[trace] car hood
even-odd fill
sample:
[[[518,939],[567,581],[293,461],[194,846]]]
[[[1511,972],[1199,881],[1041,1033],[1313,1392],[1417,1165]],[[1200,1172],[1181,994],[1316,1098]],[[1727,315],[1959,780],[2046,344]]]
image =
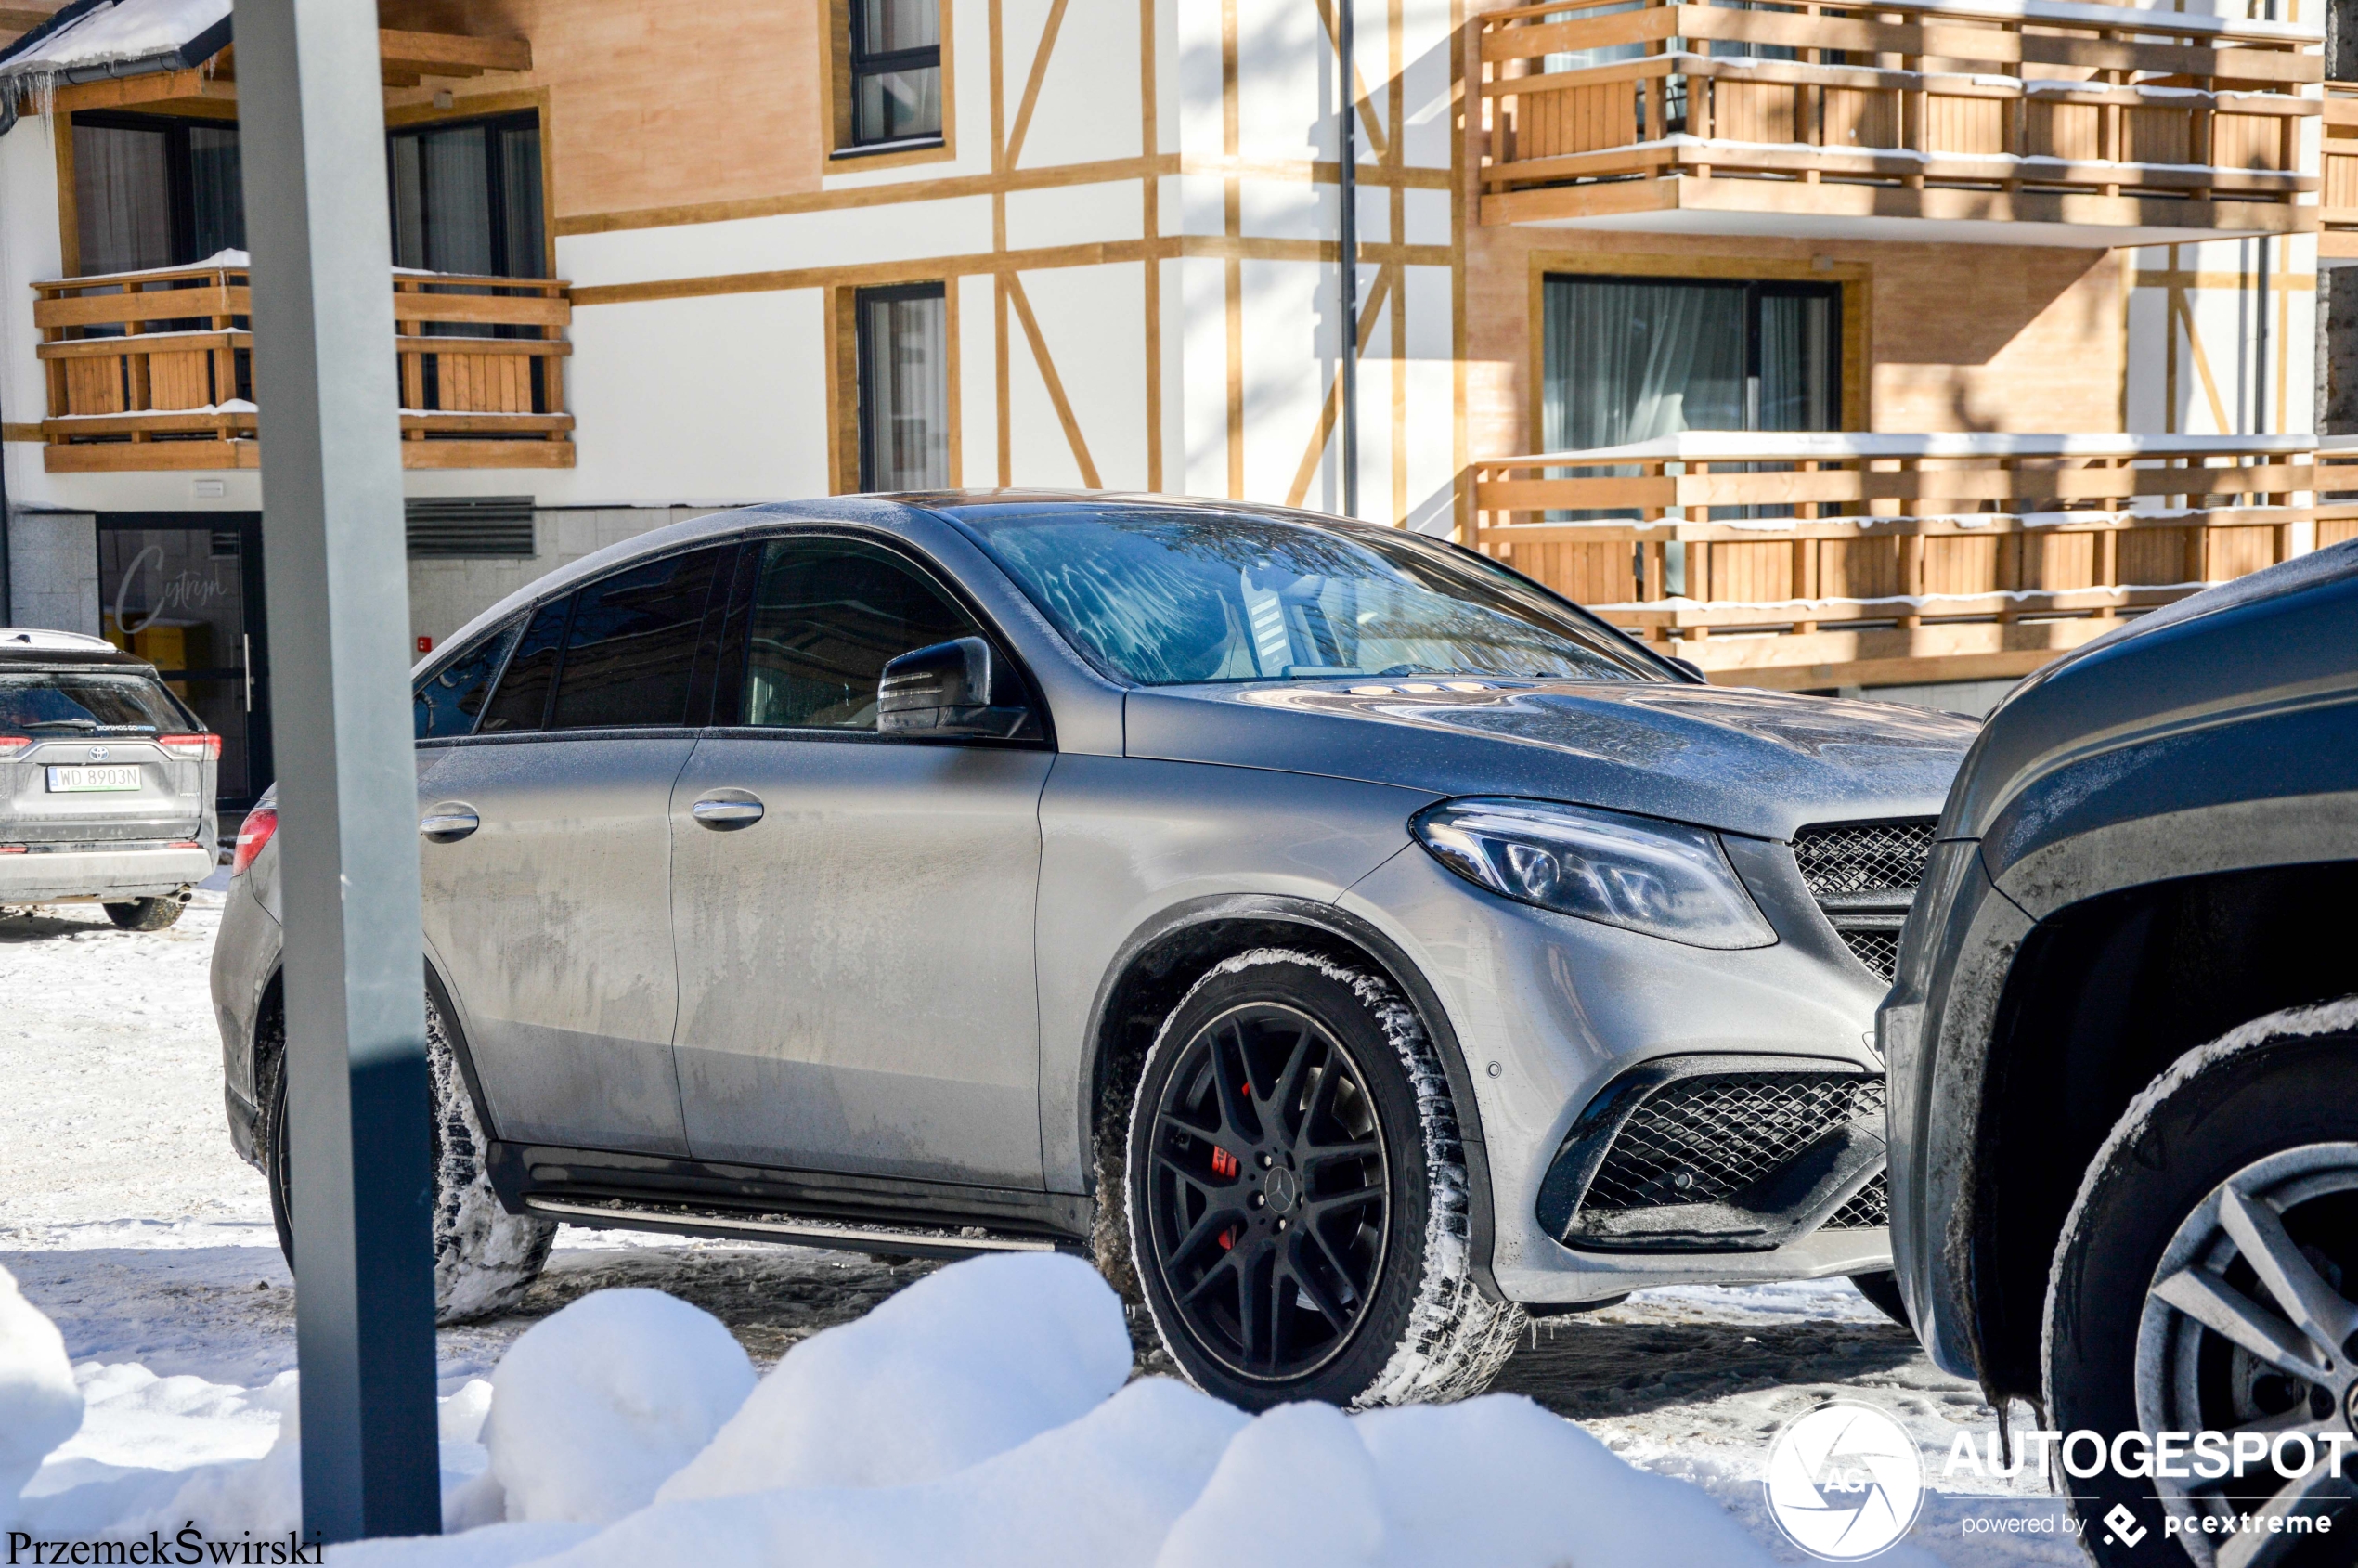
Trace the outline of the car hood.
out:
[[[1136,757],[1263,768],[1390,784],[1442,796],[1495,795],[1542,797],[1663,817],[1779,840],[1811,822],[1937,816],[1977,724],[1924,708],[1680,683],[1434,680],[1431,681],[1219,685],[1132,691],[1125,701],[1125,753]]]

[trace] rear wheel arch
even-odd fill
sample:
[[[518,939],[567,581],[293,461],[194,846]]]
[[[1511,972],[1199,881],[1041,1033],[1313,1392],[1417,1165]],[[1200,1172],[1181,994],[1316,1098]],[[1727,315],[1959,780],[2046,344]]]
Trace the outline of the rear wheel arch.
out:
[[[1156,1032],[1196,982],[1218,964],[1256,948],[1281,947],[1376,969],[1414,1006],[1444,1066],[1457,1113],[1469,1181],[1473,1273],[1486,1290],[1500,1295],[1492,1271],[1493,1200],[1479,1108],[1461,1048],[1439,996],[1403,951],[1367,922],[1328,905],[1274,896],[1252,895],[1195,901],[1165,912],[1133,933],[1108,968],[1091,1013],[1081,1075],[1081,1152],[1099,1204],[1099,1226],[1125,1222],[1106,1196],[1121,1192],[1131,1103]],[[1128,1293],[1131,1282],[1114,1281]]]
[[[2358,861],[2222,872],[2118,889],[2069,905],[2041,921],[2024,940],[2008,973],[1989,1039],[1970,1191],[1970,1283],[1979,1368],[1986,1389],[2035,1400],[2040,1391],[2040,1341],[2051,1260],[2082,1175],[2129,1104],[2187,1053],[2261,1016],[2358,991],[2358,958],[2331,938],[2338,923],[2320,919],[2317,911],[2358,907]]]

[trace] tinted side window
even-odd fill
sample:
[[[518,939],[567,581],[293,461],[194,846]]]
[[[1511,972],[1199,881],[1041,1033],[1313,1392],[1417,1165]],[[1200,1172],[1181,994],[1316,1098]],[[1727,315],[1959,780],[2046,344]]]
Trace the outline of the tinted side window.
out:
[[[538,730],[541,727],[572,603],[571,596],[542,606],[530,619],[478,724],[478,732],[486,733]]]
[[[874,731],[876,723],[876,693],[883,666],[892,658],[916,649],[980,631],[975,621],[905,560],[882,547],[842,538],[776,539],[764,544],[752,606],[743,723],[758,726]]]
[[[671,727],[684,724],[701,626],[721,551],[708,550],[641,564],[586,586],[577,592],[549,728],[555,730],[616,727]]]
[[[523,623],[520,618],[503,626],[447,662],[419,684],[414,693],[414,729],[416,739],[441,738],[471,734],[505,655],[515,641]]]

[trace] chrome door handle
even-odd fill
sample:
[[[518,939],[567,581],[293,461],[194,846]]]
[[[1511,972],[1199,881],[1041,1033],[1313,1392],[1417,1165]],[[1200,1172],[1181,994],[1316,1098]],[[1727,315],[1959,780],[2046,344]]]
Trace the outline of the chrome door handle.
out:
[[[464,807],[443,807],[430,812],[420,820],[419,832],[421,837],[431,842],[441,843],[454,843],[473,833],[480,825],[479,815]]]
[[[719,832],[746,827],[761,820],[765,813],[763,802],[745,792],[739,791],[731,796],[707,797],[694,802],[691,809],[692,816],[701,825]]]

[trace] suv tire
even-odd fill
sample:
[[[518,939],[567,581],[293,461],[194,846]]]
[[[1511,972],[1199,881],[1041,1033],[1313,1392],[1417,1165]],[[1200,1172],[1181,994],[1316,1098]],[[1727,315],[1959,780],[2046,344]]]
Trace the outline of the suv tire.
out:
[[[557,1228],[554,1221],[506,1212],[491,1185],[482,1156],[486,1144],[445,1021],[430,991],[425,1002],[435,1194],[433,1225],[436,1323],[451,1324],[493,1315],[515,1306],[544,1266]],[[273,1219],[291,1272],[294,1267],[283,1057],[272,1080],[268,1097],[265,1160]]]
[[[158,897],[127,901],[107,902],[102,906],[110,922],[119,928],[136,931],[157,931],[173,926],[180,916],[184,906],[180,900],[168,897]]]
[[[2061,1432],[2126,1432],[2350,1430],[2358,1397],[2358,999],[2263,1017],[2184,1056],[2130,1106],[2090,1166],[2058,1241],[2044,1309],[2041,1380],[2053,1425]],[[2300,1487],[2261,1462],[2245,1481],[2197,1492],[2193,1482],[2070,1474],[2056,1484],[2074,1495],[2087,1549],[2100,1565],[2204,1562],[2346,1562],[2358,1519],[2358,1459],[2348,1460],[2346,1483],[2323,1481],[2313,1505],[2339,1514],[2326,1536],[2183,1534],[2205,1512],[2251,1515],[2287,1503]],[[2252,1323],[2244,1339],[2287,1341],[2263,1358],[2218,1329],[2217,1323]],[[2117,1531],[2105,1517],[2124,1506],[2135,1523]],[[2315,1380],[2292,1375],[2283,1364],[2305,1359]],[[2174,1515],[2190,1550],[2170,1538],[2167,1522]]]
[[[1354,1407],[1468,1397],[1485,1389],[1515,1347],[1525,1319],[1520,1307],[1491,1296],[1473,1276],[1464,1154],[1445,1069],[1418,1016],[1377,973],[1303,952],[1260,949],[1224,961],[1198,981],[1167,1017],[1147,1056],[1130,1118],[1125,1192],[1131,1257],[1149,1315],[1169,1354],[1198,1387],[1249,1410],[1308,1399]]]

